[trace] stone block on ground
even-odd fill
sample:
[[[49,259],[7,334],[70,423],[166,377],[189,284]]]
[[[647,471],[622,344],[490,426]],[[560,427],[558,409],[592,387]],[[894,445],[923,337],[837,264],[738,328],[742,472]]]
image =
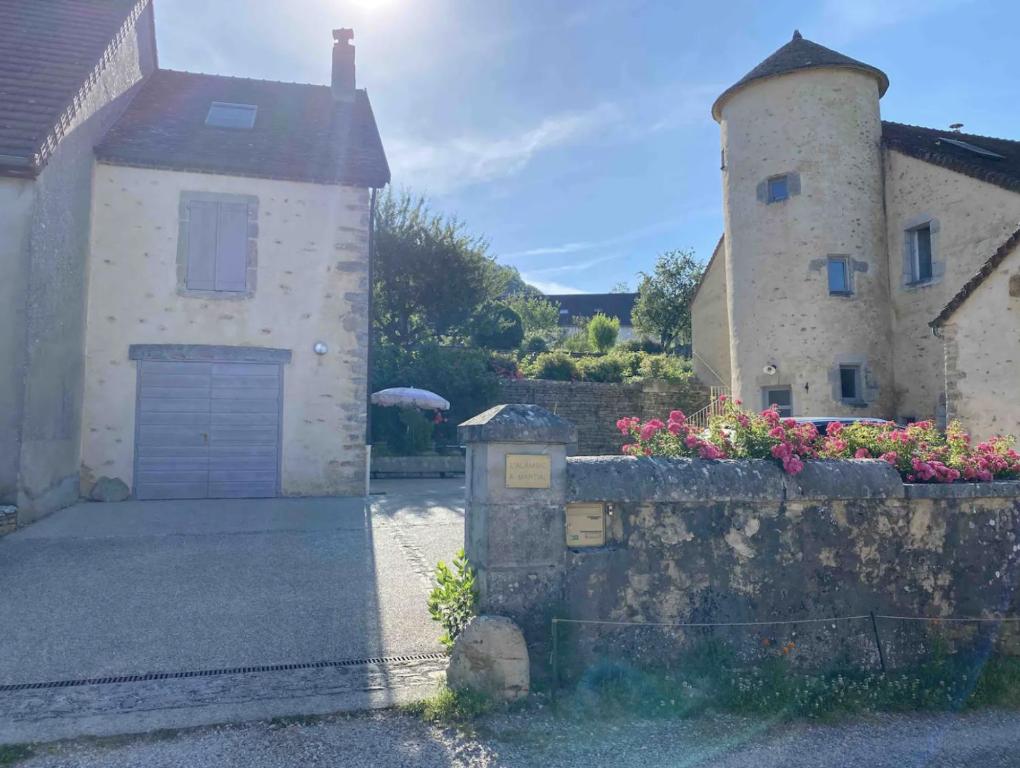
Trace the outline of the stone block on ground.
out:
[[[453,690],[468,690],[497,700],[512,701],[527,696],[530,687],[529,656],[522,630],[507,617],[482,615],[472,619],[455,641],[447,673],[447,683]]]
[[[94,501],[105,502],[119,502],[127,500],[130,495],[130,489],[123,481],[118,478],[112,478],[104,476],[99,478],[91,490],[89,498]]]

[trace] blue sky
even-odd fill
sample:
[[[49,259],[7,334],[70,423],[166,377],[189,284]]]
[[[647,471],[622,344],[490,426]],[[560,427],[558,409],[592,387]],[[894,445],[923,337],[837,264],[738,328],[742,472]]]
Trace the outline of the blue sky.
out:
[[[964,131],[1020,139],[1020,83],[1015,56],[1015,30],[1020,28],[1020,3],[955,0],[824,0],[820,2],[682,2],[666,0],[245,0],[155,0],[161,67],[299,82],[328,83],[332,27],[351,26],[356,30],[358,84],[369,91],[393,172],[394,185],[429,195],[435,209],[459,216],[474,233],[485,235],[499,261],[518,267],[528,281],[548,292],[605,291],[621,281],[635,287],[637,271],[650,270],[658,253],[669,248],[693,248],[700,260],[708,259],[722,229],[718,128],[709,113],[713,98],[800,30],[806,37],[885,70],[892,84],[881,105],[884,119],[935,127],[964,122]]]

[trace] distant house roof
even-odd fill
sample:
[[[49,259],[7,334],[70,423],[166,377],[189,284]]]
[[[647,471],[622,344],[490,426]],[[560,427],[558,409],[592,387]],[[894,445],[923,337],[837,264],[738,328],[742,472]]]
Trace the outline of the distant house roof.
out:
[[[874,76],[878,82],[879,96],[884,95],[889,86],[889,79],[881,70],[803,38],[799,32],[795,30],[792,40],[777,50],[720,95],[712,105],[712,115],[718,122],[720,118],[722,105],[729,97],[752,82],[801,70],[816,68],[832,68],[853,69]]]
[[[602,294],[572,294],[546,295],[545,299],[560,305],[559,326],[571,326],[577,317],[590,318],[598,313],[618,318],[622,326],[632,325],[631,315],[638,293],[604,293]]]
[[[883,121],[882,139],[885,146],[910,156],[1013,191],[1020,192],[1020,142],[1009,140]]]
[[[148,4],[147,0],[0,0],[0,174],[34,176],[42,169],[80,105],[82,96],[91,88],[100,70],[137,17]]]
[[[1004,241],[981,267],[976,274],[972,276],[944,307],[940,313],[929,325],[936,327],[943,325],[964,302],[998,267],[1007,257],[1011,253],[1020,246],[1020,227]]]
[[[352,101],[335,101],[330,87],[158,70],[149,79],[95,151],[102,162],[132,166],[370,187],[385,187],[391,176],[367,93],[359,89]],[[205,124],[213,101],[229,105],[251,105],[257,108],[252,129],[212,126]]]

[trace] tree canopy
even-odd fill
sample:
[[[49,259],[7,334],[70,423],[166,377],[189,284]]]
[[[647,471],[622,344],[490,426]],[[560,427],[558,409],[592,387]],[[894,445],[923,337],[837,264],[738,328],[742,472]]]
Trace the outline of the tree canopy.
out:
[[[692,250],[672,250],[660,254],[652,274],[641,273],[641,280],[638,290],[639,295],[632,313],[633,326],[640,332],[655,338],[668,350],[679,344],[689,343],[691,336],[691,302],[697,289],[704,267],[695,260]]]
[[[488,253],[488,244],[484,239],[467,233],[463,224],[456,218],[433,213],[425,199],[405,192],[395,194],[388,191],[377,202],[373,252],[373,320],[375,331],[383,342],[407,348],[429,341],[463,341],[471,336],[478,314],[487,303],[527,289],[516,270],[498,264]]]

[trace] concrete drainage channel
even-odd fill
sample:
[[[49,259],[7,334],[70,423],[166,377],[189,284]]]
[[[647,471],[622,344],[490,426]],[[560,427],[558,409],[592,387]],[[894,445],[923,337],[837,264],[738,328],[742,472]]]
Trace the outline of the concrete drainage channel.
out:
[[[442,653],[422,653],[397,656],[140,674],[0,685],[0,744],[48,741],[77,737],[112,735],[289,716],[305,716],[401,705],[430,695],[444,678],[447,656]]]

